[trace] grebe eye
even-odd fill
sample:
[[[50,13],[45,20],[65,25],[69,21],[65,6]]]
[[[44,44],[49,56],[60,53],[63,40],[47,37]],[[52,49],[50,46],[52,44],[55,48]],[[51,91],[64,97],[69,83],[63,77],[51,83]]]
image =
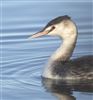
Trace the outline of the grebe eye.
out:
[[[54,30],[55,28],[55,26],[51,26],[53,27],[48,31],[50,32]]]

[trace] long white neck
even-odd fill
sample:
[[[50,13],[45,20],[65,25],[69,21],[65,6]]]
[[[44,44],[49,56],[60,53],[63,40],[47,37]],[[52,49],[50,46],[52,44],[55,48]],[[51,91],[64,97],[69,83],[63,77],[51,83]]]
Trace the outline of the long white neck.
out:
[[[71,37],[67,39],[65,39],[63,40],[63,44],[62,42],[61,45],[53,54],[50,58],[51,61],[58,61],[56,60],[61,61],[59,60],[64,61],[65,61],[69,59],[70,58],[72,54],[76,43],[77,37],[77,35]]]
[[[76,43],[77,37],[77,35],[73,36],[68,39],[63,40],[63,42],[60,47],[56,50],[50,58],[48,63],[47,64],[43,73],[43,76],[49,78],[54,78],[51,73],[52,71],[52,69],[55,64],[55,62],[60,61],[67,61],[70,57],[72,54]],[[56,78],[56,77],[55,76],[55,78]]]

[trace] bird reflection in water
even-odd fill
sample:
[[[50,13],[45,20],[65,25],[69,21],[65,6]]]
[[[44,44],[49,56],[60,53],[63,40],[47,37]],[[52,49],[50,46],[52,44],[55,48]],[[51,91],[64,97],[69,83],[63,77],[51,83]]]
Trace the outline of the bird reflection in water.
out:
[[[79,80],[81,81],[77,80],[79,81],[73,80],[56,80],[44,78],[42,76],[42,83],[44,87],[47,91],[52,93],[52,94],[58,98],[58,100],[77,100],[77,99],[74,95],[73,97],[73,92],[77,92],[90,93],[92,94],[93,92],[93,84],[92,80],[86,80],[88,81],[84,80]]]

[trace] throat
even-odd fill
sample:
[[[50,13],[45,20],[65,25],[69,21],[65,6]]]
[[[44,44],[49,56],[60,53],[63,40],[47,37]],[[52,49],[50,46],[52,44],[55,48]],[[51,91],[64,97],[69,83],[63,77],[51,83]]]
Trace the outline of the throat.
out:
[[[65,61],[69,60],[69,59],[71,56],[75,47],[76,41],[76,37],[71,37],[73,38],[63,40],[63,43],[61,43],[60,47],[56,50],[50,58],[50,61],[53,61],[51,62],[56,61]]]

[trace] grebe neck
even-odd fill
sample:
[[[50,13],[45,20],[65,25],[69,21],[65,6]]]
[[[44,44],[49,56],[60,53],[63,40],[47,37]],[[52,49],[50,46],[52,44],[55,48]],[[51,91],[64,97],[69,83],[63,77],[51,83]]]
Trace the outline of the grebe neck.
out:
[[[61,61],[59,60],[63,61],[67,61],[71,56],[75,47],[77,38],[77,35],[76,35],[74,36],[73,36],[69,38],[64,39],[63,42],[64,43],[61,43],[60,47],[56,50],[50,58],[50,61]]]
[[[61,42],[61,45],[53,54],[50,58],[47,64],[46,65],[46,66],[43,73],[43,77],[51,78],[55,78],[52,76],[52,72],[53,70],[52,69],[56,62],[57,65],[57,61],[59,64],[59,61],[64,61],[62,62],[69,60],[69,59],[72,54],[76,43],[77,37],[77,35],[76,35],[74,36],[73,36],[68,39],[64,39],[63,42],[62,44]]]

